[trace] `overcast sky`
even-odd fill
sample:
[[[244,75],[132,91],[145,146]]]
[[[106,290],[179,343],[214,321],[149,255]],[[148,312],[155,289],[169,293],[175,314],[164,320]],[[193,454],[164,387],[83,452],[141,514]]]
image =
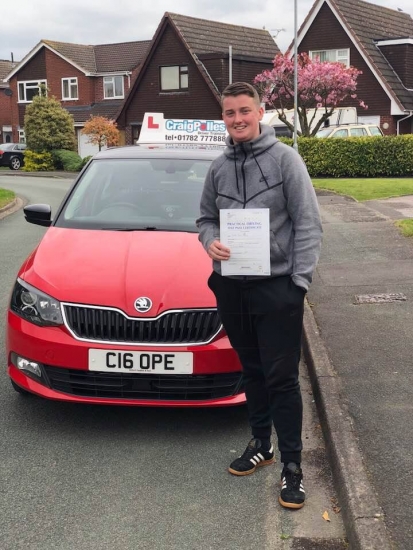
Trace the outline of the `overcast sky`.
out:
[[[12,52],[15,60],[20,60],[42,39],[87,44],[101,44],[151,39],[163,15],[167,11],[195,17],[258,28],[265,28],[273,34],[280,49],[284,52],[292,41],[294,32],[294,0],[286,0],[129,0],[17,0],[16,8],[9,2],[4,1],[0,25],[0,59],[11,59]],[[413,0],[374,0],[373,3],[395,9],[399,8],[413,16]],[[297,13],[299,27],[313,4],[313,0],[297,0],[298,8]]]

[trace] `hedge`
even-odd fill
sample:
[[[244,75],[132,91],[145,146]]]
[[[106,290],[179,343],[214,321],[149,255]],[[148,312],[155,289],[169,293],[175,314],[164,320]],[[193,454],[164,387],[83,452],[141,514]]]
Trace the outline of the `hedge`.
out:
[[[306,164],[311,177],[404,177],[413,175],[413,135],[394,136],[351,138],[298,138],[298,150]],[[293,145],[293,140],[288,138],[280,138],[281,141],[289,145]]]
[[[79,172],[89,160],[92,156],[85,157],[83,160],[76,152],[68,150],[54,150],[50,152],[35,152],[26,148],[24,159],[25,160],[23,170],[28,172],[61,170],[73,172]]]
[[[58,170],[72,171],[75,172],[80,170],[82,166],[82,159],[76,152],[68,150],[61,150],[53,150],[52,155],[55,169]]]

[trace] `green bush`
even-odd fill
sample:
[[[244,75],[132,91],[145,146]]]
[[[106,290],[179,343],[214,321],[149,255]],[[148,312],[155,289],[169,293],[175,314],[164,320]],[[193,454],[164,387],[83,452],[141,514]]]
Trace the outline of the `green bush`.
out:
[[[413,135],[358,138],[298,138],[298,145],[299,152],[306,164],[311,177],[401,177],[413,175]],[[290,146],[294,140],[286,138],[279,139]]]
[[[55,169],[58,170],[71,171],[75,172],[80,170],[82,166],[82,160],[80,156],[76,152],[68,150],[60,149],[58,150],[53,150],[52,155]]]
[[[81,164],[80,169],[84,169],[83,168],[89,161],[92,157],[94,155],[91,155],[84,157],[82,160]]]
[[[26,148],[24,156],[24,165],[22,170],[26,172],[45,171],[52,171],[54,168],[53,158],[51,152],[35,152]]]
[[[26,107],[24,119],[24,127],[26,138],[27,147],[31,150],[40,153],[44,151],[50,151],[57,149],[75,150],[76,146],[74,122],[73,116],[65,109],[57,99],[51,96],[47,96],[47,91],[45,87],[41,85],[40,95],[35,96],[32,102]]]

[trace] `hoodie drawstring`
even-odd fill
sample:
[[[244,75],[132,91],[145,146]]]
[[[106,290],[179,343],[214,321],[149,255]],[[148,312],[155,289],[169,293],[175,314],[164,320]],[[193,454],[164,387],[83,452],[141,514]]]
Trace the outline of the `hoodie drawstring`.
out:
[[[235,171],[236,183],[237,191],[239,194],[240,190],[239,187],[239,183],[237,171],[237,158],[235,154],[234,156],[234,161]]]

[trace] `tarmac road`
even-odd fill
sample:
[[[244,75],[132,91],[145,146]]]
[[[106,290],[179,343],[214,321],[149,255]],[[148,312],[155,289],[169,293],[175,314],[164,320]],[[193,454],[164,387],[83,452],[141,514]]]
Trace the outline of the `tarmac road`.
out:
[[[103,407],[68,405],[19,395],[13,391],[5,372],[4,321],[11,288],[20,264],[41,237],[46,229],[25,222],[20,210],[0,220],[0,362],[3,367],[0,373],[0,510],[0,547],[5,550],[104,550],[182,550],[256,550],[340,550],[347,548],[341,514],[335,513],[337,502],[307,373],[303,364],[301,381],[303,389],[305,417],[304,436],[305,483],[308,496],[307,505],[297,513],[282,509],[277,502],[280,464],[260,469],[256,474],[243,478],[231,477],[226,470],[229,462],[244,450],[249,437],[245,408],[181,410],[166,410],[119,407]],[[51,203],[54,211],[71,182],[67,179],[1,175],[0,186],[11,189],[28,202]],[[321,517],[327,510],[330,522]]]

